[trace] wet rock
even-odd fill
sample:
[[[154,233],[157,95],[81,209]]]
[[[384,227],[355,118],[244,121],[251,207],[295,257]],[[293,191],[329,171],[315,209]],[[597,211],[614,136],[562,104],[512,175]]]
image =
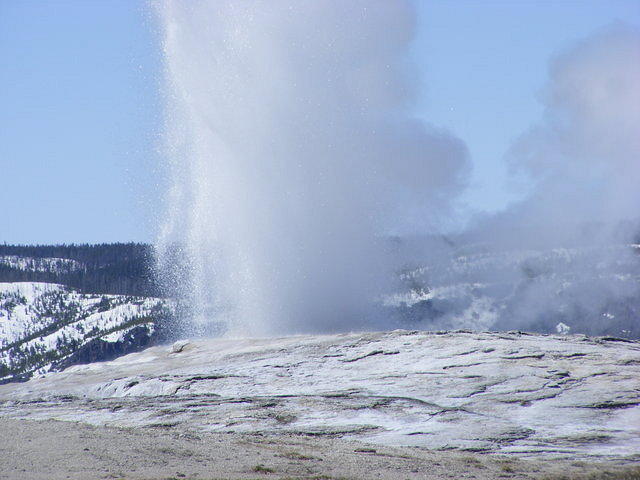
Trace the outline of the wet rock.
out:
[[[175,342],[174,342],[171,347],[170,352],[172,354],[180,353],[184,351],[186,347],[190,344],[190,340],[179,340]]]

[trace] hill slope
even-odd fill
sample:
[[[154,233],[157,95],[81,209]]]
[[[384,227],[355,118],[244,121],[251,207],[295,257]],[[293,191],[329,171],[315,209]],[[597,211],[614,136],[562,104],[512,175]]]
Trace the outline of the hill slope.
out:
[[[173,306],[168,300],[158,298],[111,295],[85,294],[62,285],[31,282],[0,283],[0,382],[29,377],[33,373],[61,369],[71,364],[110,359],[122,354],[132,352],[150,344],[158,333],[157,323],[171,317]]]
[[[174,317],[175,303],[161,296],[153,275],[153,251],[148,244],[121,244],[36,246],[0,245],[0,382],[23,380],[36,373],[62,369],[72,364],[106,360],[141,349],[164,337]]]

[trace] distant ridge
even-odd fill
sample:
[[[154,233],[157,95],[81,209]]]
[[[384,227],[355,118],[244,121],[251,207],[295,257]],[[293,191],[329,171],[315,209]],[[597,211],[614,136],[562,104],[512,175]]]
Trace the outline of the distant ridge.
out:
[[[99,244],[22,245],[0,245],[0,282],[38,282],[62,284],[86,293],[149,296],[163,296],[153,274],[154,258],[153,248],[150,244],[136,243]]]

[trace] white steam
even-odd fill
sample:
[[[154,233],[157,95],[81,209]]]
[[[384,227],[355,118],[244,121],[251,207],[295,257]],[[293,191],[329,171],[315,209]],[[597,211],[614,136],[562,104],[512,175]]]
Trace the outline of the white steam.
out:
[[[542,121],[523,135],[513,146],[507,157],[514,174],[526,177],[530,196],[499,214],[483,218],[459,240],[460,244],[482,244],[485,252],[519,252],[509,269],[499,264],[476,271],[470,281],[495,286],[487,295],[495,301],[497,318],[492,327],[497,328],[551,331],[560,320],[572,326],[574,332],[626,334],[640,336],[640,251],[630,246],[640,239],[640,31],[623,25],[615,25],[574,46],[551,62],[548,83],[542,95],[545,111]],[[453,316],[459,309],[453,308],[449,310]]]

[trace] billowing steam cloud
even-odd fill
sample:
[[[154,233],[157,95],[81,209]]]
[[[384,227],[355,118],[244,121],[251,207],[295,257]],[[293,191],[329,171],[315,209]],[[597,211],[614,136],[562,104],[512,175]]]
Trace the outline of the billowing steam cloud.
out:
[[[430,303],[431,323],[445,328],[460,327],[553,331],[569,327],[575,332],[640,336],[640,249],[630,246],[639,241],[640,225],[640,31],[621,25],[616,25],[585,40],[552,61],[548,83],[542,95],[545,111],[542,122],[527,132],[514,144],[507,157],[514,174],[525,178],[530,194],[522,201],[499,214],[480,219],[475,226],[455,240],[456,247],[448,251],[453,261],[439,266],[440,259],[428,259],[432,267],[426,280],[429,285],[458,285],[458,291],[445,299],[436,298]],[[448,255],[440,249],[440,257]]]
[[[549,82],[543,94],[545,112],[543,121],[520,138],[509,153],[509,161],[514,171],[524,174],[534,181],[532,196],[497,219],[492,228],[499,228],[502,240],[554,246],[599,241],[610,243],[617,234],[617,240],[630,241],[628,235],[634,233],[629,223],[640,218],[640,98],[640,32],[629,27],[617,25],[586,40],[553,60],[551,64]],[[527,229],[528,235],[521,234]]]
[[[533,195],[498,221],[502,240],[525,248],[573,246],[583,248],[566,264],[559,258],[539,280],[527,280],[527,286],[516,294],[507,318],[502,318],[502,327],[543,328],[561,319],[576,331],[599,334],[606,333],[640,335],[640,252],[629,247],[640,235],[640,70],[640,31],[617,25],[586,40],[554,59],[551,65],[549,82],[543,97],[546,110],[543,122],[522,137],[509,154],[513,168],[525,172],[535,181]]]
[[[301,1],[177,1],[167,0],[158,8],[164,32],[168,109],[168,148],[172,162],[174,185],[170,195],[171,210],[161,242],[183,241],[191,262],[191,280],[184,285],[205,322],[215,321],[246,334],[381,327],[371,309],[374,300],[388,289],[394,267],[386,253],[384,234],[416,221],[423,228],[435,226],[450,213],[451,201],[463,187],[468,165],[466,147],[456,138],[413,119],[408,112],[415,95],[415,74],[406,58],[413,32],[415,15],[408,1],[335,0]]]

